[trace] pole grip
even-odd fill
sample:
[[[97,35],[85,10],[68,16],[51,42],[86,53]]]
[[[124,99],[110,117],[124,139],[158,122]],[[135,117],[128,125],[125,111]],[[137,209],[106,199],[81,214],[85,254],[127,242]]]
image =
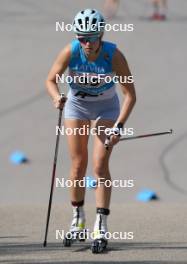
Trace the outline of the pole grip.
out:
[[[108,135],[105,140],[104,145],[107,151],[109,148],[110,137]]]

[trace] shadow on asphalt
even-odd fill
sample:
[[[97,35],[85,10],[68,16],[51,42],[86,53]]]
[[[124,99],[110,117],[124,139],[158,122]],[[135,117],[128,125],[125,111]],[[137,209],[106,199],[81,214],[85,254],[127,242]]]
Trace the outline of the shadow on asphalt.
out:
[[[10,238],[14,239],[15,238],[26,238],[26,236],[0,236],[0,239],[5,239]]]
[[[51,261],[53,262],[49,261],[45,262],[45,261],[40,262],[36,261],[37,262],[30,261],[16,260],[10,261],[0,261],[0,263],[9,264],[7,263],[20,264],[35,264],[33,263],[42,264],[67,264],[71,263],[84,264],[101,264],[105,263],[114,264],[186,264],[187,262],[167,261],[88,261],[90,260],[84,261],[64,261],[66,262],[62,261],[57,262]]]
[[[69,252],[72,254],[78,252],[84,252],[90,250],[90,242],[86,242],[81,242],[75,243],[70,247],[63,247],[62,243],[48,243],[47,247],[43,247],[42,243],[7,243],[9,242],[0,243],[0,257],[3,257],[4,260],[0,260],[0,263],[7,263],[22,264],[20,263],[29,264],[34,263],[41,264],[45,264],[49,263],[53,264],[66,263],[76,263],[80,264],[89,263],[89,264],[94,263],[100,264],[104,262],[92,261],[72,261],[68,262],[53,261],[44,259],[35,262],[28,259],[27,255],[25,260],[22,259],[24,255],[32,253],[37,253],[37,256],[41,251],[41,255],[45,257],[45,252],[47,256],[48,254],[53,252],[53,253],[61,251]],[[170,242],[166,243],[162,242],[154,242],[156,243],[148,242],[139,242],[135,243],[115,242],[111,241],[108,246],[107,250],[101,254],[106,254],[112,251],[126,251],[137,250],[164,250],[164,251],[168,250],[168,252],[171,250],[187,250],[187,243]],[[167,261],[120,261],[109,261],[105,262],[110,264],[115,263],[136,264],[173,264],[186,264],[187,262]],[[16,255],[16,259],[9,260],[12,256],[14,259],[14,255]],[[22,256],[20,260],[18,259],[20,254]]]

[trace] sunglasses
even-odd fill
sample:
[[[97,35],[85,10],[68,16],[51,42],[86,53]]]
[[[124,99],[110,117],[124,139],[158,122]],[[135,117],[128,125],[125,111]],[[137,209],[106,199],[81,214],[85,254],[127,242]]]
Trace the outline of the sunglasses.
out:
[[[92,43],[97,42],[98,41],[100,37],[96,36],[91,36],[93,37],[89,36],[91,37],[81,37],[77,36],[77,39],[82,43],[86,44],[87,42]]]

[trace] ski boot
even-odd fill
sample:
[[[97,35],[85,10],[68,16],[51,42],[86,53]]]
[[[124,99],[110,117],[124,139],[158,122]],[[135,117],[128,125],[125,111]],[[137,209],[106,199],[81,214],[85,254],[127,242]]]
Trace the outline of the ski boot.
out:
[[[101,253],[106,250],[108,242],[106,237],[106,233],[108,232],[107,226],[107,222],[106,220],[109,213],[109,209],[101,208],[97,208],[97,212],[95,225],[94,226],[94,230],[93,235],[94,233],[94,239],[91,245],[91,250],[93,254]]]
[[[79,207],[75,207],[73,210],[73,219],[70,228],[69,232],[67,232],[63,240],[63,245],[66,247],[70,247],[72,244],[73,243],[77,241],[83,242],[86,240],[87,236],[87,231],[85,228],[85,218],[83,208]]]

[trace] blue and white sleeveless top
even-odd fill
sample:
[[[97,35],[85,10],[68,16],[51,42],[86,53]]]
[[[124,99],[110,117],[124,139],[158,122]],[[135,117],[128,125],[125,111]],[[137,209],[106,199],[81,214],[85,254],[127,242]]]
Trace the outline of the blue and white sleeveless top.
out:
[[[79,41],[74,39],[71,43],[71,56],[69,64],[69,76],[73,77],[73,82],[69,82],[70,90],[70,95],[77,95],[77,93],[86,93],[93,96],[87,96],[83,98],[81,97],[77,97],[87,101],[91,101],[107,99],[112,98],[116,93],[115,89],[115,85],[111,78],[115,76],[115,74],[112,70],[112,60],[114,53],[116,49],[116,45],[112,43],[108,42],[102,42],[102,47],[98,57],[95,61],[88,61],[87,57],[86,57],[84,52]]]

